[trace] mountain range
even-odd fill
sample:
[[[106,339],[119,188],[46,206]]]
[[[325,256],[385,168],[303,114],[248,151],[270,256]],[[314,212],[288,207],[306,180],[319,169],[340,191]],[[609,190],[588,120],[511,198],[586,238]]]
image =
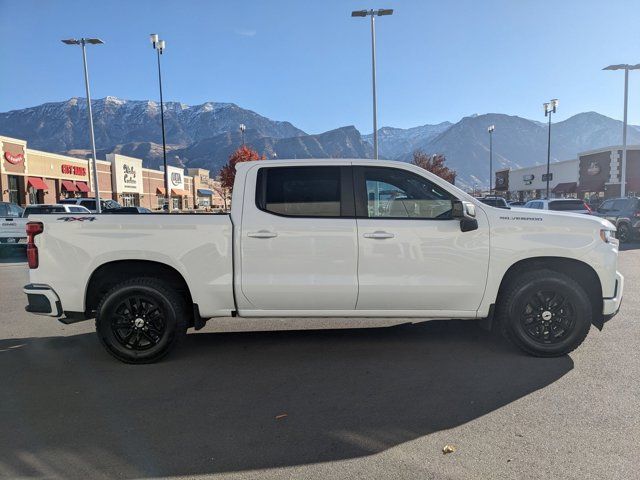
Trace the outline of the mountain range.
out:
[[[190,106],[177,102],[166,102],[164,110],[168,163],[182,166],[208,168],[214,176],[242,141],[238,125],[245,124],[244,141],[267,158],[369,158],[373,156],[372,134],[362,135],[354,126],[345,126],[319,134],[309,134],[285,121],[276,121],[230,103],[207,102],[200,105]],[[491,113],[465,117],[455,123],[445,122],[408,128],[381,127],[378,131],[380,158],[410,161],[415,149],[446,155],[448,166],[458,171],[457,183],[464,187],[488,184],[489,135],[486,127],[493,125],[494,168],[519,168],[546,162],[548,129],[545,123],[503,114]],[[159,105],[153,101],[122,100],[113,96],[92,101],[98,159],[110,152],[142,158],[146,166],[154,168],[162,164],[162,143]],[[83,157],[90,155],[86,102],[83,98],[72,98],[66,101],[46,103],[38,106],[0,113],[0,135],[26,139],[31,148]],[[593,112],[585,112],[552,124],[552,161],[574,159],[579,152],[621,143],[622,122]],[[628,144],[640,144],[640,127],[629,126]]]

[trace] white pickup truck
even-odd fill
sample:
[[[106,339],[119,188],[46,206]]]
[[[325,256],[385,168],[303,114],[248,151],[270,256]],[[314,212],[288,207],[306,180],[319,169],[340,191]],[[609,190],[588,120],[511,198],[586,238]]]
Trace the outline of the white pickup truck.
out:
[[[572,351],[584,340],[592,323],[599,328],[619,310],[623,292],[623,276],[617,272],[618,245],[614,227],[606,220],[584,215],[517,209],[499,209],[485,205],[445,181],[413,165],[385,160],[275,160],[241,163],[237,169],[230,215],[181,214],[95,215],[76,216],[67,214],[33,216],[27,227],[30,283],[23,288],[28,297],[27,311],[59,318],[66,324],[95,317],[98,337],[109,353],[128,363],[154,362],[169,352],[191,327],[201,328],[207,319],[230,316],[257,317],[331,317],[379,317],[496,320],[506,337],[527,353],[539,356],[558,356]]]

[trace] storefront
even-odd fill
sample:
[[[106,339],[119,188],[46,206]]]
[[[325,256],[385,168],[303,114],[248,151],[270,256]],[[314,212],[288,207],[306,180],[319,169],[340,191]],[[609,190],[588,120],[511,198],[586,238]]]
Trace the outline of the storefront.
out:
[[[117,154],[107,154],[106,156],[112,167],[112,181],[115,200],[124,206],[140,206],[143,192],[142,160]]]
[[[513,200],[526,201],[532,199],[546,197],[546,183],[547,164],[536,165],[536,166],[512,170],[504,170],[496,172],[496,190],[503,193],[507,197]],[[578,159],[550,163],[551,178],[549,182],[549,197],[554,198],[576,197],[577,193],[578,171]],[[502,185],[497,185],[500,179]],[[503,178],[508,174],[507,180]]]
[[[189,199],[190,193],[188,189],[185,189],[185,181],[184,170],[181,168],[172,166],[168,166],[169,182],[170,186],[171,204],[173,210],[190,209],[190,204]]]
[[[198,168],[189,168],[186,173],[193,179],[194,203],[195,208],[217,211],[222,211],[226,209],[225,200],[222,194],[223,190],[219,181],[210,178],[209,174],[209,170]]]
[[[55,203],[65,198],[87,196],[90,190],[88,165],[86,160],[36,150],[28,149],[26,141],[4,137],[0,137],[2,160],[0,164],[0,187],[2,191],[2,200],[16,203],[22,206],[45,203]]]
[[[605,199],[619,197],[621,193],[622,169],[622,146],[614,146],[579,154],[579,168],[578,195],[593,205],[597,205]],[[626,191],[627,196],[640,196],[640,145],[627,146]]]

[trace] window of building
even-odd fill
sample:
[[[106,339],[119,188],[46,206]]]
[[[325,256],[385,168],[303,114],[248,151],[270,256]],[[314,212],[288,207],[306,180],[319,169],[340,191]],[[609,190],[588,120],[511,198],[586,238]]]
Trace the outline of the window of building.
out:
[[[278,215],[312,217],[339,217],[341,213],[341,168],[336,166],[329,166],[325,167],[288,167],[260,168],[258,175],[256,198],[258,208]]]
[[[365,215],[369,218],[404,218],[427,219],[446,219],[451,218],[453,197],[450,193],[423,177],[414,173],[402,169],[378,167],[358,167],[360,173],[355,177],[365,184],[367,211]]]

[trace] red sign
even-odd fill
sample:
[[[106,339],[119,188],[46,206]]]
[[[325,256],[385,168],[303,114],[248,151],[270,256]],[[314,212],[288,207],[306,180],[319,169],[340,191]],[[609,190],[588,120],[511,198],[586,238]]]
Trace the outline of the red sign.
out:
[[[82,176],[86,176],[86,168],[84,167],[72,165],[64,164],[61,165],[61,170],[63,174],[72,175]]]
[[[24,159],[24,155],[23,153],[19,153],[15,154],[10,152],[5,152],[4,154],[4,158],[10,163],[14,165],[19,163],[23,161]]]

